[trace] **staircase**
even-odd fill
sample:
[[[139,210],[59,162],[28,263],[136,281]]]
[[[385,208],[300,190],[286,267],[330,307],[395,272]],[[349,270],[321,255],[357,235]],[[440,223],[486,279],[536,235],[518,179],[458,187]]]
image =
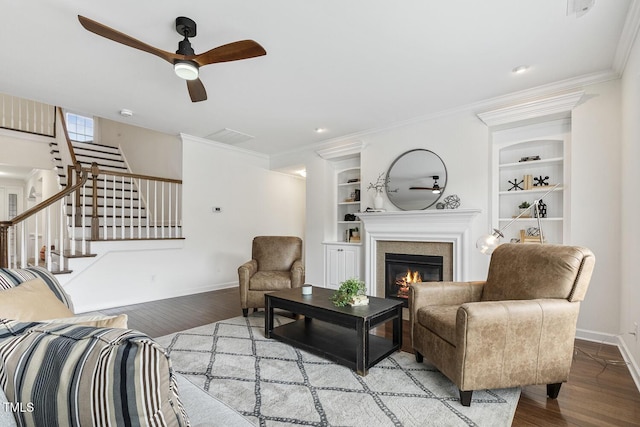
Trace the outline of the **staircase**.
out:
[[[139,238],[145,236],[138,233],[137,225],[146,226],[147,220],[147,210],[133,181],[114,176],[110,179],[98,180],[96,205],[99,229],[97,237],[101,240],[133,238]],[[90,169],[93,164],[97,165],[102,172],[131,173],[119,149],[120,148],[86,142],[71,141],[76,160],[84,168]],[[91,216],[94,208],[93,201],[93,187],[88,187],[75,201],[75,205],[82,206],[81,211],[76,210],[76,215],[81,218],[85,227],[91,227]],[[67,174],[63,166],[59,148],[56,142],[50,143],[52,157],[61,187],[66,187]],[[67,215],[71,221],[73,201],[69,196],[67,202]],[[76,221],[76,226],[82,225]],[[127,233],[127,226],[131,232]],[[76,237],[82,237],[79,233]],[[93,237],[90,235],[85,238]]]
[[[73,273],[72,264],[87,267],[87,262],[78,259],[98,258],[111,250],[126,250],[120,245],[133,241],[171,240],[182,239],[181,222],[181,198],[182,182],[179,180],[135,174],[130,171],[119,148],[86,142],[71,142],[67,137],[67,144],[50,143],[50,151],[61,188],[60,192],[11,220],[0,222],[0,267],[21,268],[36,264],[46,268],[55,274]],[[101,250],[92,251],[91,243],[100,241],[105,243],[100,245]],[[107,241],[119,245],[117,249],[104,249]]]

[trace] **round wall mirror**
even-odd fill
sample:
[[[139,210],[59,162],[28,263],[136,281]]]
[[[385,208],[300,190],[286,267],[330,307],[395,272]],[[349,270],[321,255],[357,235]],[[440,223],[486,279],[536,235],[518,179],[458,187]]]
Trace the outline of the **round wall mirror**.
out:
[[[447,173],[445,165],[441,158],[432,151],[424,149],[414,149],[404,153],[394,160],[389,169],[387,175],[386,191],[389,199],[396,207],[402,210],[423,210],[435,204],[442,195],[447,184]]]

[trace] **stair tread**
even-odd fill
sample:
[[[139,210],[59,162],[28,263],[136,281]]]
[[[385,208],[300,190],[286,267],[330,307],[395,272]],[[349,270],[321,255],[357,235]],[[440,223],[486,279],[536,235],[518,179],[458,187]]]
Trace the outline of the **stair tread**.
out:
[[[65,258],[86,258],[95,257],[98,255],[93,253],[83,254],[78,253],[74,254],[71,254],[71,251],[67,249],[63,251],[63,254]],[[51,253],[59,256],[61,253],[57,250],[52,250]]]

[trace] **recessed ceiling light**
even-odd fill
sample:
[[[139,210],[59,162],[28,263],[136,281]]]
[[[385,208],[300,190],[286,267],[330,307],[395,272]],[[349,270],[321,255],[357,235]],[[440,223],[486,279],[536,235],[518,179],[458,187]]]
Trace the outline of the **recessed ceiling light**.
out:
[[[319,128],[315,128],[315,132],[317,133],[321,133],[326,132],[326,128],[325,128],[317,127]]]
[[[133,112],[131,110],[125,109],[121,109],[119,113],[122,117],[131,117],[133,116]]]
[[[530,66],[522,65],[512,69],[512,72],[516,74],[521,74],[527,72]]]

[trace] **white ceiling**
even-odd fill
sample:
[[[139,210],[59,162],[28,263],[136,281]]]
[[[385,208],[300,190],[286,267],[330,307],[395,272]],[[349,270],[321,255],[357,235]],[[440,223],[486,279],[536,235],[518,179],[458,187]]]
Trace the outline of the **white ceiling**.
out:
[[[256,137],[240,146],[271,155],[441,112],[568,79],[619,76],[638,25],[635,11],[625,25],[632,0],[596,0],[594,7],[584,16],[567,15],[566,0],[347,0],[286,1],[282,0],[203,0],[186,2],[173,0],[32,0],[28,1],[0,0],[3,22],[0,26],[0,92],[62,106],[81,112],[173,134],[181,132],[204,137],[227,127]],[[210,99],[199,103],[190,102],[185,83],[174,75],[171,65],[156,57],[100,37],[83,29],[76,18],[79,13],[161,49],[174,52],[180,39],[174,28],[176,16],[188,16],[198,23],[198,35],[191,40],[196,54],[239,39],[254,39],[264,46],[268,55],[259,58],[204,66],[200,74]],[[510,70],[519,65],[530,65],[529,72],[517,76]],[[122,109],[131,109],[135,116],[125,119],[117,113]],[[313,130],[319,127],[328,129],[320,135]]]

